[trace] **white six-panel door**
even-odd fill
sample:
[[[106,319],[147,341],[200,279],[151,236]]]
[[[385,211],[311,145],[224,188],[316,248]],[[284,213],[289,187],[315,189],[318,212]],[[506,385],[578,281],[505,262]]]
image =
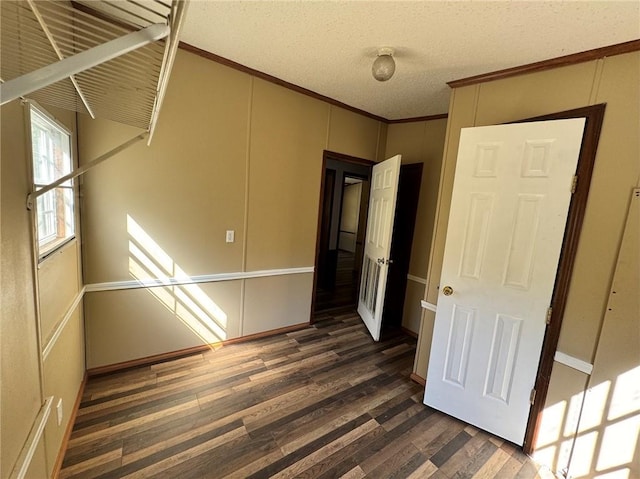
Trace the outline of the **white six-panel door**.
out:
[[[372,176],[367,225],[358,306],[358,311],[374,340],[378,341],[380,336],[384,298],[386,287],[393,226],[401,160],[401,156],[397,155],[374,166],[372,170]]]
[[[426,404],[520,445],[523,441],[530,407],[530,395],[534,385],[561,248],[584,126],[584,119],[571,119],[462,129],[455,178],[425,393]]]

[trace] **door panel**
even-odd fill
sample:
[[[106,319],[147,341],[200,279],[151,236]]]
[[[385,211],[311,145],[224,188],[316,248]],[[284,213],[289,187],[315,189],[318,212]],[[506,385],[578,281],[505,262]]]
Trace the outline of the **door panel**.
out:
[[[572,179],[576,168],[585,119],[574,119],[462,129],[447,235],[425,396],[425,403],[518,444],[522,444],[530,406],[529,399],[535,380],[556,273],[571,194]]]
[[[398,155],[373,166],[368,219],[358,307],[358,311],[374,340],[379,340],[387,278],[390,251],[400,167],[402,156]]]

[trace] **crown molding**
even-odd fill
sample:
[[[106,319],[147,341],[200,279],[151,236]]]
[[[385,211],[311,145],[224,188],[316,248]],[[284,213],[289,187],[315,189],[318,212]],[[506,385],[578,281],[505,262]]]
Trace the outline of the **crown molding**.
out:
[[[508,78],[515,76],[557,68],[599,59],[607,57],[628,53],[640,50],[640,39],[607,46],[532,63],[510,68],[456,80],[446,83],[452,88],[458,88],[471,85]]]
[[[429,121],[449,118],[447,113],[442,114],[437,114],[425,116],[406,118],[403,119],[387,120],[387,124],[394,124],[405,123],[416,122]]]

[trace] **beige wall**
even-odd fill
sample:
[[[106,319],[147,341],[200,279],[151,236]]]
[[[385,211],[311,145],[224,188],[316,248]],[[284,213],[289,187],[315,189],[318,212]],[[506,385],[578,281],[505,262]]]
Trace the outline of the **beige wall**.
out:
[[[426,299],[435,303],[442,261],[460,128],[504,122],[600,103],[607,103],[593,177],[562,327],[558,350],[587,363],[593,363],[604,316],[628,207],[631,189],[639,182],[640,170],[638,134],[640,130],[640,53],[636,52],[570,66],[455,89],[452,94],[434,242],[430,255]],[[422,377],[426,374],[434,315],[427,311],[423,321],[415,370]],[[551,384],[549,399],[563,396],[569,402],[575,391],[568,382],[555,380]],[[634,318],[636,329],[640,326],[640,318]]]
[[[421,303],[424,296],[425,285],[421,277],[419,281],[414,278],[407,280],[407,286],[405,294],[405,300],[403,308],[403,313],[402,326],[406,329],[416,334],[419,333],[422,320],[423,310]]]
[[[43,477],[50,474],[55,464],[84,373],[84,347],[81,306],[69,311],[81,292],[81,282],[78,239],[72,241],[39,263],[37,270],[33,269],[33,251],[29,213],[25,205],[31,182],[25,132],[25,111],[18,101],[2,107],[2,152],[1,175],[2,182],[1,223],[1,284],[0,288],[2,311],[0,340],[2,409],[0,477],[8,477],[12,469],[17,465],[20,452],[27,444],[27,438],[46,397],[53,396],[53,409],[29,469],[29,477]],[[75,131],[75,114],[44,107],[71,130]],[[64,414],[61,426],[56,423],[55,404],[62,398]],[[38,290],[39,315],[35,304]],[[67,314],[70,319],[62,323]]]
[[[601,477],[601,471],[606,470],[624,477],[640,477],[640,444],[636,441],[640,433],[640,336],[640,298],[638,294],[640,288],[640,188],[632,194],[626,224],[604,318],[591,374],[581,372],[558,363],[554,364],[549,395],[542,422],[542,430],[537,439],[535,458],[557,470],[569,467],[571,477]],[[572,451],[574,435],[577,439]]]
[[[151,147],[140,143],[87,173],[82,181],[85,282],[90,285],[86,297],[86,320],[89,367],[96,367],[204,344],[203,336],[185,324],[184,318],[195,314],[191,301],[217,304],[227,318],[222,332],[213,327],[213,333],[228,339],[309,321],[312,287],[312,272],[197,284],[200,293],[175,287],[97,291],[91,285],[101,282],[103,286],[139,278],[209,275],[314,267],[323,150],[330,150],[376,161],[387,129],[376,121],[240,72],[183,51],[179,51],[158,125]],[[137,134],[138,130],[106,121],[94,121],[82,116],[79,121],[80,162],[87,162]],[[235,230],[235,243],[225,243],[225,230]],[[201,323],[213,320],[207,313]]]
[[[63,439],[73,412],[79,389],[85,373],[84,329],[83,324],[82,307],[78,307],[73,313],[62,333],[44,362],[44,392],[46,397],[54,396],[51,414],[47,423],[44,434],[45,439],[48,473],[51,474],[62,445]],[[58,426],[56,407],[60,399],[62,399],[62,424]]]
[[[309,320],[311,309],[311,294],[313,279],[311,274],[277,276],[266,278],[253,278],[246,281],[245,286],[244,317],[242,335],[248,335],[270,330],[293,324],[305,323]],[[292,311],[296,312],[294,316],[290,317]]]
[[[358,114],[332,105],[330,115],[330,126],[326,149],[356,157],[377,161],[381,160],[379,152],[383,152],[386,135],[386,124]]]
[[[38,285],[40,300],[43,306],[41,312],[41,323],[43,341],[45,345],[54,333],[58,322],[64,317],[70,305],[82,287],[78,262],[79,254],[79,248],[77,240],[65,245],[40,264],[38,271]]]
[[[25,479],[41,479],[48,476],[49,472],[47,466],[45,446],[44,439],[40,441],[34,453],[33,458],[30,463],[29,467],[25,475]]]
[[[210,283],[87,293],[85,298],[87,347],[87,363],[89,368],[189,348],[196,345],[214,343],[240,335],[241,284],[238,280],[218,283]]]
[[[593,371],[589,378],[577,432],[576,448],[570,460],[570,471],[574,476],[601,477],[599,471],[612,468],[632,478],[640,477],[640,377],[640,187],[633,194],[611,287],[593,362]]]
[[[21,104],[17,101],[2,107],[1,206],[1,267],[2,283],[0,289],[2,305],[1,332],[0,337],[2,406],[1,411],[1,452],[2,460],[0,477],[8,477],[26,440],[33,421],[42,404],[40,391],[38,339],[35,311],[29,214],[24,205],[29,189],[28,165],[24,149],[25,136]]]
[[[410,278],[407,285],[402,326],[418,334],[422,315],[421,301],[424,294],[429,253],[431,246],[438,195],[438,189],[447,122],[447,118],[427,121],[392,124],[388,126],[385,157],[402,154],[402,164],[423,163],[422,178],[409,269]]]
[[[329,120],[330,105],[262,80],[256,80],[254,84],[251,117],[251,131],[249,173],[248,229],[246,269],[254,270],[311,266],[314,262],[318,204],[322,163],[322,150],[326,148],[328,136],[331,130]]]

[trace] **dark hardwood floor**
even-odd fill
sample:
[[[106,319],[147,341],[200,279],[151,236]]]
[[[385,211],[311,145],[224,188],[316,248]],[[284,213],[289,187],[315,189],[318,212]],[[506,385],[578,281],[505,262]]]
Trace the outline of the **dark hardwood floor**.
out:
[[[315,301],[315,311],[319,312],[344,310],[346,308],[355,308],[357,305],[357,292],[359,279],[357,276],[357,269],[355,263],[355,254],[342,250],[337,250],[337,261],[335,277],[335,281],[332,288],[328,289],[317,287]]]
[[[373,343],[355,312],[340,316],[328,317],[307,329],[244,343],[228,345],[206,353],[89,379],[59,477],[108,478],[267,478],[272,477],[337,478],[513,478],[524,479],[541,477],[534,463],[512,445],[422,404],[423,388],[408,379],[415,352],[415,339],[402,334]]]

